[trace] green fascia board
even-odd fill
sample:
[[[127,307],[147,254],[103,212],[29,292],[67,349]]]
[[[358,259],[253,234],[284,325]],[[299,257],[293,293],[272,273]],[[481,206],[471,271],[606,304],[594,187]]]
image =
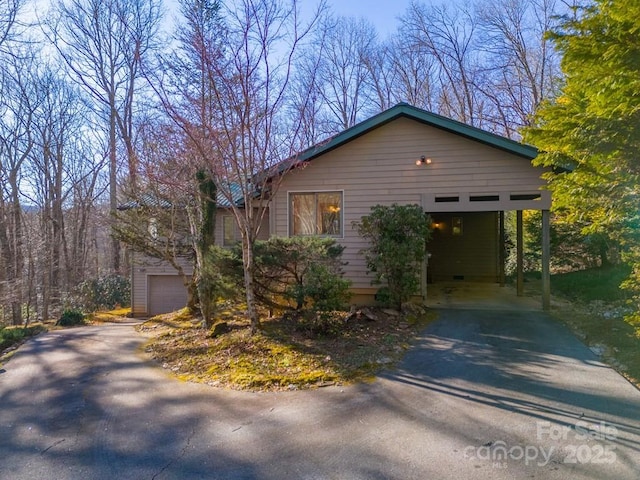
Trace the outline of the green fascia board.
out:
[[[398,118],[405,117],[461,136],[516,155],[531,160],[537,156],[538,152],[537,148],[492,133],[418,108],[405,103],[399,103],[393,107],[358,124],[325,141],[318,144],[302,152],[297,156],[296,161],[309,161],[371,131],[384,125]]]

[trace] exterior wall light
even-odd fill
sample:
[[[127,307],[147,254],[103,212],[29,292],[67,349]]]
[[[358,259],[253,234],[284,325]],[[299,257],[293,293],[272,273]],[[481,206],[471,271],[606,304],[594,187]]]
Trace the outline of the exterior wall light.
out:
[[[428,158],[423,155],[418,159],[415,162],[417,166],[426,165],[428,165],[432,163],[432,162],[431,158]]]

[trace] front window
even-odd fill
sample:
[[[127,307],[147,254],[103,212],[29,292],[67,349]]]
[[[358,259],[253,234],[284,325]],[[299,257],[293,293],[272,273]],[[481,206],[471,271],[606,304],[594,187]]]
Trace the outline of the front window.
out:
[[[342,192],[318,192],[316,193],[291,193],[289,198],[290,202],[290,235],[316,235],[339,236],[342,234]]]

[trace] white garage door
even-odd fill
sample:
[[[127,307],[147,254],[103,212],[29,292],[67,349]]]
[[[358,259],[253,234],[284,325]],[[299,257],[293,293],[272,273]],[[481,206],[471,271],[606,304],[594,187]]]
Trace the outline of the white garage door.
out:
[[[152,275],[148,277],[148,315],[154,315],[171,312],[185,307],[187,302],[187,291],[180,276],[174,275]]]

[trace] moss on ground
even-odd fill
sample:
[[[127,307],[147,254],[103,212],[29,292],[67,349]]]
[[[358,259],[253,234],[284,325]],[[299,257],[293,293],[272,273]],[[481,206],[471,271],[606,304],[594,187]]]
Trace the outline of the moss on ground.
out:
[[[87,315],[87,321],[92,324],[107,323],[115,323],[126,322],[130,321],[131,309],[127,307],[128,308],[120,308],[108,311],[100,311]]]
[[[294,315],[265,318],[258,333],[252,336],[241,307],[224,311],[224,321],[228,322],[229,332],[214,338],[193,319],[176,320],[169,316],[155,317],[138,328],[151,336],[145,349],[151,356],[182,380],[199,382],[227,388],[258,391],[314,388],[330,384],[342,384],[369,380],[380,370],[391,366],[398,361],[409,347],[417,332],[437,316],[431,311],[411,312],[416,321],[409,323],[398,315],[375,311],[375,320],[364,315],[336,314],[332,320],[330,334],[314,333],[314,324]]]

